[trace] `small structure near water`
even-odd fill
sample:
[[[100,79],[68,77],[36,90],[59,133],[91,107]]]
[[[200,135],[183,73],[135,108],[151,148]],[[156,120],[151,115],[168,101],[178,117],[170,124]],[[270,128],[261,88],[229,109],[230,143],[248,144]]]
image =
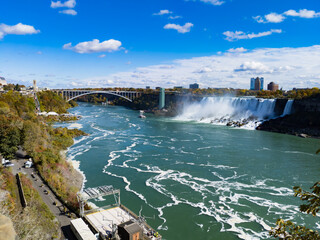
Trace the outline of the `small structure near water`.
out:
[[[118,225],[118,233],[121,239],[126,240],[139,240],[142,235],[142,230],[140,226],[136,223],[131,220],[129,221]]]
[[[100,186],[100,187],[84,189],[82,192],[77,194],[80,207],[80,214],[81,218],[72,221],[71,227],[78,240],[87,239],[81,235],[87,234],[88,228],[92,234],[88,233],[91,237],[97,235],[97,239],[101,239],[105,240],[109,239],[116,240],[162,240],[162,236],[158,233],[145,222],[144,217],[138,216],[120,203],[120,189],[114,189],[113,186]],[[94,199],[109,196],[114,196],[115,203],[101,208],[85,211],[84,207],[90,199]]]

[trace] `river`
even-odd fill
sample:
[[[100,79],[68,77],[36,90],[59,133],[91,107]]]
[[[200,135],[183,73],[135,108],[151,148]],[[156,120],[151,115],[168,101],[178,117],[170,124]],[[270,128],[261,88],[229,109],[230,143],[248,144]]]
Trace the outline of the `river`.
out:
[[[279,218],[291,219],[299,224],[304,223],[311,228],[320,228],[316,218],[299,212],[301,201],[293,196],[292,186],[302,185],[306,190],[315,182],[320,180],[320,157],[314,153],[320,147],[319,140],[301,138],[287,135],[215,125],[206,122],[184,121],[180,118],[175,119],[148,115],[146,119],[138,119],[139,112],[116,106],[103,106],[84,103],[80,103],[78,107],[70,109],[71,113],[83,116],[78,122],[58,124],[72,128],[79,128],[91,135],[75,139],[75,143],[68,151],[68,158],[79,163],[80,169],[86,176],[85,187],[94,187],[102,185],[111,185],[121,190],[121,202],[136,213],[142,208],[142,214],[147,217],[147,222],[161,233],[164,239],[186,240],[197,239],[269,239],[267,230]],[[92,202],[98,206],[109,204],[101,199]]]

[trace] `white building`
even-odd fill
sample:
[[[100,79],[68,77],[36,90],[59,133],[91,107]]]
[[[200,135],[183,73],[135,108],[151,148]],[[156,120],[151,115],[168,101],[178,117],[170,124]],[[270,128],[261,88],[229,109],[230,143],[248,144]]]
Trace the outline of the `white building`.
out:
[[[0,85],[4,86],[7,85],[6,79],[4,77],[0,77]]]

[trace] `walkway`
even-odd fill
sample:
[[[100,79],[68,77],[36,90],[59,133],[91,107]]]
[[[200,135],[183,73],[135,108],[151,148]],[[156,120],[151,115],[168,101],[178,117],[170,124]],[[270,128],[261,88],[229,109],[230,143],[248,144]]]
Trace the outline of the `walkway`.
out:
[[[34,167],[28,169],[23,167],[26,160],[22,159],[18,160],[13,160],[14,165],[12,168],[12,173],[15,174],[21,172],[25,174],[32,182],[33,187],[38,191],[44,202],[49,208],[59,221],[61,228],[62,233],[61,240],[76,240],[76,238],[72,232],[70,228],[70,222],[71,218],[66,215],[63,210],[64,210],[63,204],[59,201],[35,171]],[[56,205],[53,205],[55,201]]]

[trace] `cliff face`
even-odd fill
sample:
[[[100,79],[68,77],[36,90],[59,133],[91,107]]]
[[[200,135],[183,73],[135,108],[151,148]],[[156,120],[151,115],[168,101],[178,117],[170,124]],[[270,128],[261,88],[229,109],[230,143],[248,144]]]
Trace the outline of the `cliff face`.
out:
[[[293,108],[294,112],[320,112],[320,95],[316,95],[318,96],[307,98],[295,100],[293,104]]]
[[[314,137],[320,137],[320,95],[314,97],[295,100],[294,101],[292,110],[292,114],[263,122],[260,126],[257,127],[257,130],[269,131],[274,132],[290,134],[295,135],[308,135]]]
[[[296,113],[275,119],[272,119],[268,121],[263,122],[261,125],[257,127],[257,130],[261,130],[273,132],[283,133],[287,134],[296,135],[306,134],[313,137],[320,137],[320,112],[296,112]]]
[[[286,99],[276,99],[276,102],[274,111],[276,116],[280,116],[282,115],[285,108],[286,104],[288,100]]]

